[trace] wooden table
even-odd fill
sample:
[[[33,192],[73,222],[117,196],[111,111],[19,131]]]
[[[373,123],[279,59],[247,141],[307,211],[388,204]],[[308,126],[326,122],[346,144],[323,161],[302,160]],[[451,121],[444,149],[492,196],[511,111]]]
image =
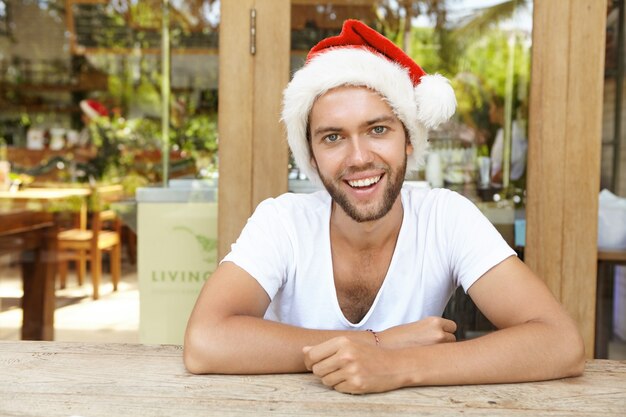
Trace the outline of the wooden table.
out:
[[[26,210],[1,210],[0,215],[0,254],[20,252],[23,287],[23,293],[21,306],[23,310],[22,339],[33,340],[52,340],[54,331],[53,327],[55,302],[54,293],[54,276],[56,269],[54,250],[56,243],[56,230],[51,214],[43,212],[34,212]]]
[[[80,198],[79,215],[79,221],[81,229],[86,225],[87,207],[87,197],[91,194],[91,190],[87,188],[73,187],[66,188],[28,188],[23,190],[11,191],[0,191],[0,200],[22,203],[33,201],[38,201],[45,207],[54,202],[66,200],[72,198]]]
[[[614,274],[614,269],[615,265],[626,265],[626,250],[598,250],[598,257],[597,281],[596,296],[596,324],[594,357],[599,358],[608,358],[608,347],[613,331],[614,287],[615,283]]]
[[[94,344],[50,342],[0,342],[0,416],[187,416],[243,416],[396,416],[405,415],[440,416],[624,416],[626,409],[626,361],[589,360],[584,376],[562,380],[517,384],[408,388],[387,393],[356,396],[337,393],[324,386],[311,374],[253,376],[191,375],[183,368],[181,347],[169,345]]]
[[[31,340],[52,340],[54,336],[54,313],[55,305],[54,286],[56,270],[56,234],[58,230],[56,216],[45,210],[50,204],[72,198],[80,198],[78,226],[85,228],[86,224],[87,203],[86,199],[91,194],[91,190],[83,188],[30,188],[25,190],[11,191],[0,191],[0,202],[4,203],[0,208],[0,252],[22,252],[22,276],[24,287],[22,302],[23,314],[22,339]],[[28,202],[38,201],[42,207],[37,210],[28,209]]]

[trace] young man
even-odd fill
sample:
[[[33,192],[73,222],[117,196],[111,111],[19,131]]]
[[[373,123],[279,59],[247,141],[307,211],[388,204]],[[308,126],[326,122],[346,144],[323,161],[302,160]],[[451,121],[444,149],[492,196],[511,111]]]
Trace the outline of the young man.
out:
[[[284,93],[283,119],[287,127],[289,144],[299,167],[314,181],[321,181],[327,190],[308,195],[288,194],[260,203],[235,244],[203,288],[188,323],[183,361],[192,373],[276,373],[313,371],[328,386],[347,393],[381,392],[405,386],[528,381],[579,375],[584,367],[584,348],[575,325],[543,284],[519,259],[470,201],[446,189],[423,190],[402,186],[406,169],[416,169],[425,153],[427,130],[450,117],[455,107],[454,95],[445,78],[426,75],[420,67],[391,42],[360,22],[347,20],[340,35],[322,41],[312,49],[304,67],[297,72]],[[456,323],[440,317],[456,286],[462,285],[485,315],[500,329],[479,339],[455,342]]]

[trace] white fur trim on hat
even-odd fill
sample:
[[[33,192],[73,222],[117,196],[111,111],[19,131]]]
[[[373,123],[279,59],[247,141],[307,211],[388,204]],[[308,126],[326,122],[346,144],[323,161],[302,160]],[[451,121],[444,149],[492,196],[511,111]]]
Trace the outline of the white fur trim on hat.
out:
[[[407,170],[417,170],[422,164],[427,148],[427,128],[432,128],[449,118],[455,110],[456,102],[452,89],[444,77],[437,75],[427,75],[421,77],[422,82],[414,87],[407,69],[403,66],[365,48],[359,47],[330,49],[313,57],[306,65],[296,72],[292,80],[284,91],[282,119],[286,126],[288,142],[297,165],[312,182],[320,184],[317,169],[312,165],[306,130],[308,126],[309,114],[316,99],[331,89],[342,86],[365,86],[379,93],[387,102],[408,131],[413,153],[408,156]]]

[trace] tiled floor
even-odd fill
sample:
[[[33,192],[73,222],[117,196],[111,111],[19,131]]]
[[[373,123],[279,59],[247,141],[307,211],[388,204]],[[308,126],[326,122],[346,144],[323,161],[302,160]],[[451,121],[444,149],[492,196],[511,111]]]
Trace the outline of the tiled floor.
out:
[[[104,283],[101,287],[101,295],[99,300],[94,301],[91,297],[92,286],[89,280],[82,286],[78,286],[74,277],[68,277],[68,288],[64,290],[57,290],[57,308],[55,314],[55,340],[62,341],[130,343],[139,343],[139,297],[136,267],[125,263],[123,267],[123,276],[117,292],[113,292],[108,274],[103,278]],[[22,293],[19,269],[13,266],[8,266],[10,258],[0,256],[0,340],[19,340],[22,312],[18,305]],[[626,341],[613,340],[609,347],[609,359],[626,360]]]
[[[100,298],[94,301],[91,297],[92,287],[88,277],[84,286],[78,286],[76,279],[70,274],[66,290],[56,290],[57,306],[55,313],[55,340],[66,341],[131,343],[139,343],[139,297],[136,270],[134,266],[123,264],[123,276],[116,292],[112,292],[112,286],[109,274],[104,274],[103,281],[100,290]],[[22,293],[19,269],[9,266],[10,258],[0,256],[0,340],[19,340],[22,316],[22,311],[19,304]]]

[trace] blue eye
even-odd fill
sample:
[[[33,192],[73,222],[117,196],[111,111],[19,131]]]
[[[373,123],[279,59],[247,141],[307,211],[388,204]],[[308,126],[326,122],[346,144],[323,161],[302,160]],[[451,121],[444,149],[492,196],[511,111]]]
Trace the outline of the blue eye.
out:
[[[331,134],[324,137],[324,141],[329,142],[336,142],[340,138],[338,134]]]
[[[387,128],[383,126],[375,126],[372,130],[373,133],[379,135],[384,134],[387,130]]]

